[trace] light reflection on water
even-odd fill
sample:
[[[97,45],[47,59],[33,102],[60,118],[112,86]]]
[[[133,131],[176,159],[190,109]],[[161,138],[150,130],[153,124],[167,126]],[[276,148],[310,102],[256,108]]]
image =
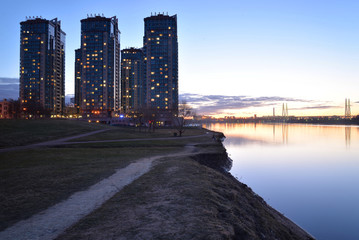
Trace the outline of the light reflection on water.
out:
[[[320,240],[341,239],[359,239],[359,128],[355,126],[338,126],[291,124],[211,124],[203,126],[209,129],[222,132],[227,136],[224,144],[233,162],[231,173],[241,181],[249,186],[272,206],[312,234],[316,238]]]

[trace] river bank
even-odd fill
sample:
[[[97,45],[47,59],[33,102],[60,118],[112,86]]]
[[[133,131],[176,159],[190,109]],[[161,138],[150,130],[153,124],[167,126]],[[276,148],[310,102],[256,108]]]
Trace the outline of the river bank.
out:
[[[112,127],[104,127],[112,129],[85,136],[80,134],[75,141],[66,139],[52,141],[0,153],[1,192],[0,196],[1,222],[0,228],[3,234],[14,226],[19,227],[37,216],[49,216],[44,221],[49,224],[53,220],[67,222],[77,210],[88,205],[86,201],[76,201],[77,207],[67,215],[57,218],[50,214],[53,207],[60,204],[66,214],[69,200],[81,193],[90,191],[92,187],[110,178],[114,173],[122,170],[128,173],[127,168],[142,158],[153,159],[149,162],[143,161],[150,168],[143,172],[141,167],[137,167],[127,186],[121,189],[114,183],[108,182],[115,191],[112,198],[95,204],[89,215],[83,215],[74,222],[60,230],[58,223],[50,233],[56,233],[45,239],[134,239],[310,239],[309,235],[269,206],[245,185],[240,183],[222,168],[229,167],[227,152],[219,140],[224,134],[213,133],[205,129],[188,129],[184,137],[173,137],[173,129],[159,129],[155,132],[139,132],[135,129]],[[31,229],[41,236],[41,231],[50,232],[40,224],[31,225]],[[50,130],[43,139],[62,137],[60,133],[54,137]],[[59,122],[48,121],[49,128],[56,129]],[[9,132],[16,134],[18,122],[11,122],[13,130]],[[172,154],[185,151],[190,148],[190,154],[182,155]],[[30,124],[43,125],[42,120]],[[37,130],[29,131],[28,134],[37,134]],[[137,176],[137,169],[144,175]]]
[[[247,186],[241,183],[222,168],[228,164],[228,157],[225,149],[220,142],[208,142],[195,145],[196,149],[195,153],[189,157],[168,158],[162,159],[147,173],[129,185],[100,208],[69,229],[57,239],[287,239],[313,239],[310,235],[270,206]]]

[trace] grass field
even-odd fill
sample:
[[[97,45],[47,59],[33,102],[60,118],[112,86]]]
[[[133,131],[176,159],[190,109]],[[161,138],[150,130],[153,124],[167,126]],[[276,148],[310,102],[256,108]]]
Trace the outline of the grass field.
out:
[[[190,139],[182,139],[150,141],[145,141],[146,138],[171,137],[174,130],[166,129],[158,129],[155,133],[141,132],[134,128],[113,127],[94,123],[60,120],[18,120],[14,121],[0,121],[0,129],[4,131],[6,135],[1,135],[0,141],[3,147],[26,144],[78,134],[104,128],[110,128],[109,134],[97,134],[81,140],[99,140],[145,138],[143,141],[127,142],[77,144],[70,143],[67,145],[55,146],[51,148],[39,148],[27,150],[0,153],[0,231],[20,220],[25,219],[43,210],[68,197],[73,193],[84,189],[109,176],[114,173],[116,169],[125,167],[136,159],[173,152],[179,151],[189,143],[207,141],[209,137]],[[190,129],[187,134],[203,134],[206,130],[196,129]]]
[[[82,121],[78,121],[47,119],[42,119],[40,120],[0,120],[0,148],[24,145],[56,139],[69,136],[88,132],[101,129],[110,128],[116,128],[110,126],[99,124],[93,123],[89,123]]]
[[[138,128],[115,127],[109,131],[103,132],[89,136],[72,140],[70,141],[86,141],[103,140],[122,139],[120,138],[130,139],[145,138],[168,137],[173,137],[174,133],[178,133],[176,129],[167,128],[157,129],[153,132],[148,132],[144,127],[140,133]],[[182,136],[191,136],[204,134],[203,129],[195,128],[188,128]]]

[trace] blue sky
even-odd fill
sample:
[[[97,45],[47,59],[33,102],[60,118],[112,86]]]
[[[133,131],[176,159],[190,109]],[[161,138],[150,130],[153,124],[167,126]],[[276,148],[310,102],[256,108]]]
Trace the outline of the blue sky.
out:
[[[102,13],[107,17],[116,15],[119,19],[119,26],[121,33],[121,47],[141,47],[143,35],[143,19],[153,12],[166,12],[178,15],[179,57],[179,80],[180,92],[185,98],[191,96],[222,96],[225,100],[227,95],[234,101],[230,108],[220,106],[211,112],[207,106],[203,112],[209,114],[236,115],[270,115],[274,106],[279,113],[282,102],[288,99],[288,106],[295,115],[344,114],[344,98],[351,98],[353,113],[358,114],[359,110],[355,103],[359,100],[359,1],[285,0],[266,0],[180,1],[148,1],[140,0],[124,1],[120,0],[114,1],[67,1],[56,2],[44,1],[24,1],[14,0],[1,3],[0,14],[0,53],[0,78],[19,78],[19,51],[20,21],[24,21],[26,16],[41,16],[47,19],[58,17],[62,22],[62,27],[66,34],[66,94],[74,93],[74,50],[80,46],[80,20],[86,18],[87,14]],[[260,104],[245,105],[240,95],[250,99],[270,99],[271,101]],[[209,101],[207,105],[214,104]]]

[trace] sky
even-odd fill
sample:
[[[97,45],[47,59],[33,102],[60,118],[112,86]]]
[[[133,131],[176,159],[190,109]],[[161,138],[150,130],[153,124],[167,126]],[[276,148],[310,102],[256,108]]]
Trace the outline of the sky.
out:
[[[218,116],[234,115],[239,116],[261,116],[272,115],[274,107],[277,115],[281,115],[282,103],[288,104],[289,115],[343,115],[345,98],[350,98],[352,114],[359,114],[359,0],[228,0],[216,1],[208,0],[154,1],[136,0],[71,1],[67,0],[56,2],[37,0],[27,1],[13,0],[0,3],[0,99],[8,97],[10,89],[18,89],[9,83],[9,78],[19,79],[20,22],[26,20],[26,16],[41,16],[47,19],[59,18],[66,36],[66,76],[65,88],[66,94],[74,94],[74,50],[80,47],[80,20],[86,18],[88,14],[103,14],[107,17],[117,16],[121,33],[121,48],[132,47],[142,47],[144,28],[144,19],[153,13],[164,12],[178,17],[179,65],[179,97],[196,107],[197,113]]]

